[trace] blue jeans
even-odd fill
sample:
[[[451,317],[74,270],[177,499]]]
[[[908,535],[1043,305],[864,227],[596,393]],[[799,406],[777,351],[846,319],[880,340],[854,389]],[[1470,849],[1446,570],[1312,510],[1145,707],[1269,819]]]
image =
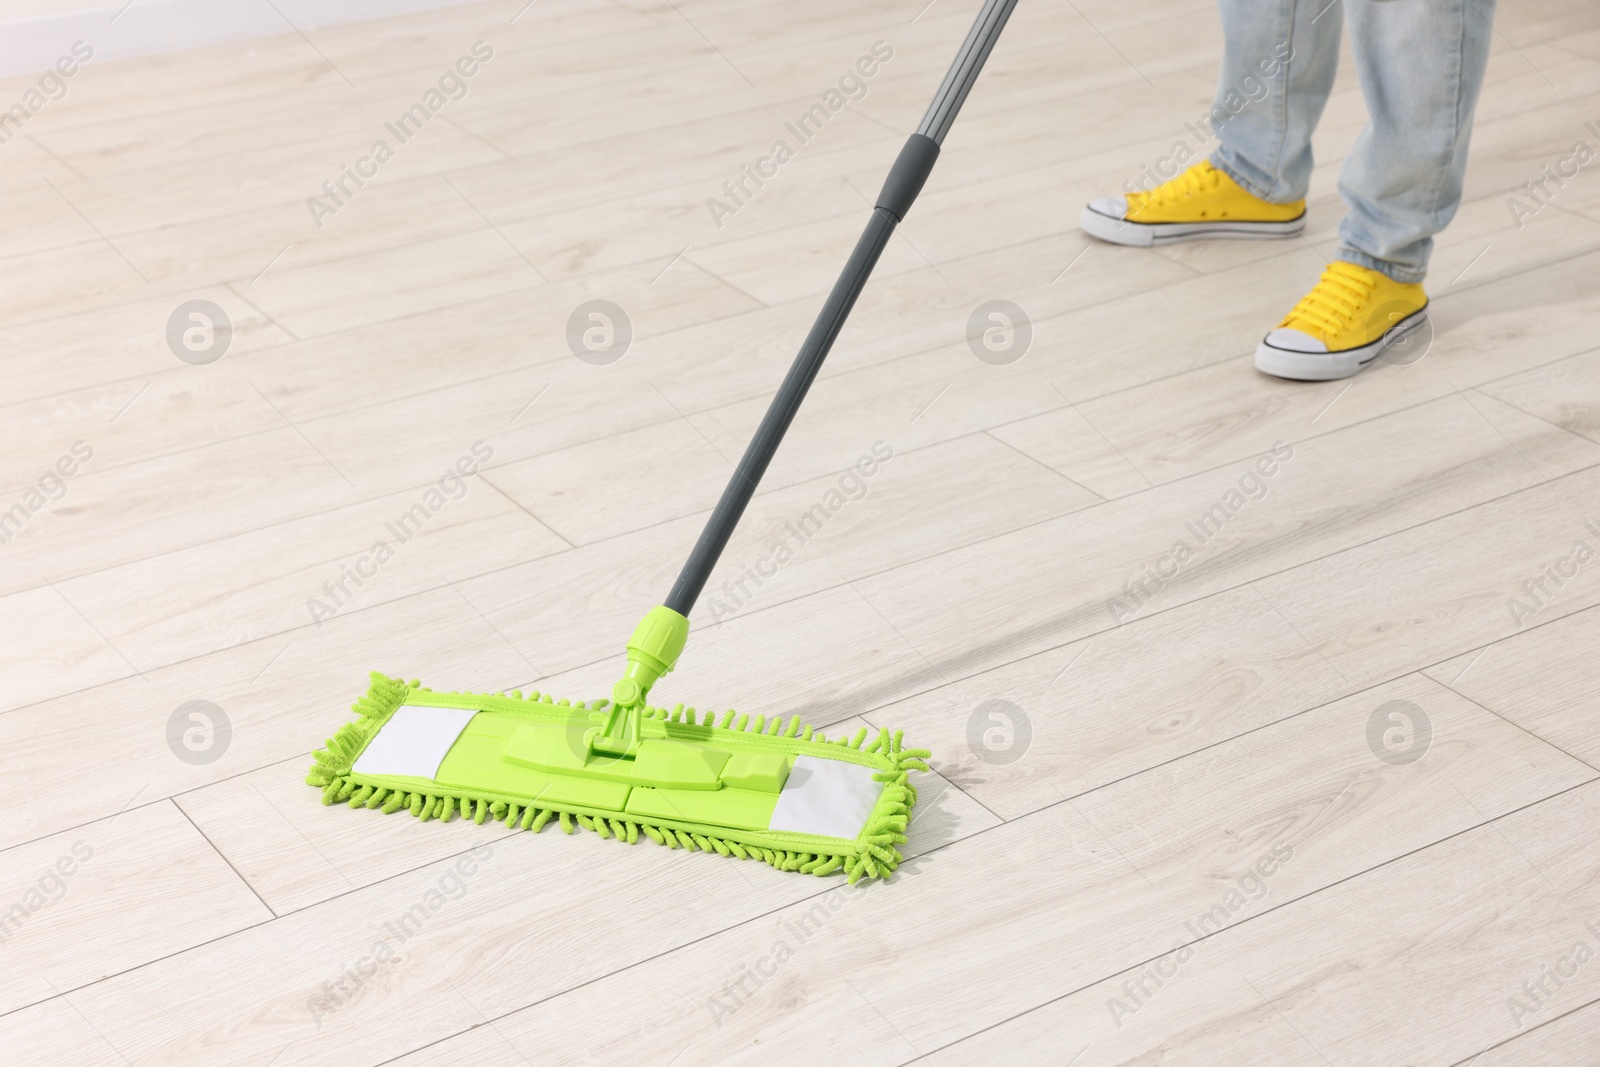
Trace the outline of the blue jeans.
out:
[[[1432,248],[1432,237],[1452,220],[1460,200],[1474,108],[1482,84],[1493,28],[1493,0],[1219,0],[1226,44],[1218,91],[1215,130],[1220,142],[1210,161],[1249,191],[1273,203],[1305,198],[1313,165],[1311,137],[1330,92],[1338,60],[1342,24],[1348,12],[1353,53],[1370,118],[1342,166],[1338,189],[1349,211],[1340,226],[1339,258],[1383,273],[1403,284],[1422,281]]]

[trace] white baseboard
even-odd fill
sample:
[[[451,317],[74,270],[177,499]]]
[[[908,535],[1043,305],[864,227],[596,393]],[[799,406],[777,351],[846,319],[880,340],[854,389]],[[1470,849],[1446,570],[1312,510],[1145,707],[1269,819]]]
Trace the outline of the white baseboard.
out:
[[[129,5],[119,1],[106,6],[0,21],[0,76],[40,74],[69,52],[74,42],[84,40],[93,50],[94,62],[188,49],[221,42],[282,34],[448,6],[470,0],[272,0],[135,0]]]

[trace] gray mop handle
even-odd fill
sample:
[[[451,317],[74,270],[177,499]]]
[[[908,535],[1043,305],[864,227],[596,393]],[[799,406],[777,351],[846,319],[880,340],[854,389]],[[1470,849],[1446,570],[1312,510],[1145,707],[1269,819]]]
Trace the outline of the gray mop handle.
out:
[[[910,137],[890,171],[864,231],[717,504],[664,604],[685,617],[689,614],[810,387],[897,224],[901,222],[930,174],[944,139],[1015,6],[1017,0],[986,0],[916,132]]]

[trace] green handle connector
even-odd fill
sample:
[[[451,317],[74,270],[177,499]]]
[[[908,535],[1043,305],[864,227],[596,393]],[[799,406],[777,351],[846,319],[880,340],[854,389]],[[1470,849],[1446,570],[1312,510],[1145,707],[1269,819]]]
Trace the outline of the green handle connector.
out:
[[[612,695],[613,705],[604,727],[590,734],[589,747],[594,754],[614,757],[633,757],[650,726],[643,721],[642,711],[650,690],[659,678],[673,669],[687,641],[689,621],[685,616],[665,606],[657,606],[648,611],[634,631],[627,644],[628,665],[623,677],[614,685]]]

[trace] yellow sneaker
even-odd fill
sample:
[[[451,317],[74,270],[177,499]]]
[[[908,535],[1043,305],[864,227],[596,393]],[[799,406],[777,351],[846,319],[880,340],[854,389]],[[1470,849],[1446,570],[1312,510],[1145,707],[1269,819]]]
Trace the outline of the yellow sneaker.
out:
[[[1251,239],[1291,237],[1303,232],[1305,201],[1275,204],[1256,197],[1204,160],[1152,190],[1131,192],[1124,196],[1095,199],[1084,207],[1079,226],[1090,235],[1112,243],[1133,246],[1147,246],[1203,238]]]
[[[1421,284],[1402,284],[1374,270],[1337,260],[1327,265],[1319,282],[1261,342],[1254,357],[1256,369],[1281,378],[1319,381],[1352,376],[1389,346],[1403,341],[1426,322],[1428,301]]]

